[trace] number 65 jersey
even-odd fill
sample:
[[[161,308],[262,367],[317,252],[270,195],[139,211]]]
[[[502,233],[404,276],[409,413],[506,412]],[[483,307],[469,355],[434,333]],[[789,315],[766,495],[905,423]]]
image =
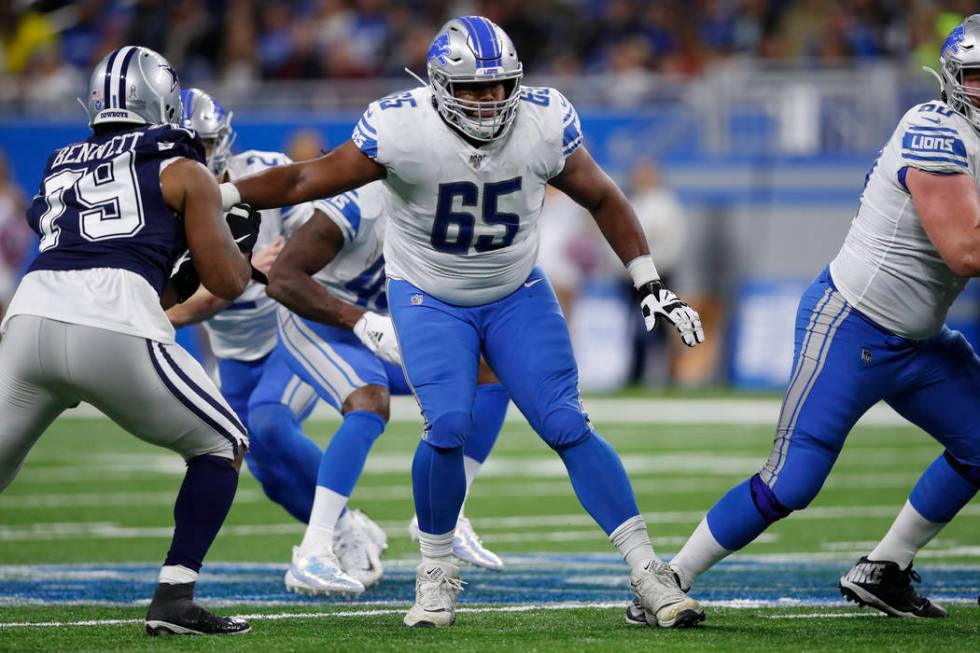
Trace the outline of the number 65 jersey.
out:
[[[371,103],[353,131],[352,140],[365,154],[386,167],[386,226],[384,254],[388,277],[405,280],[445,302],[468,307],[493,302],[513,292],[528,278],[536,261],[538,245],[538,219],[544,198],[545,184],[563,170],[565,159],[583,143],[578,117],[572,105],[556,90],[548,88],[523,88],[517,116],[509,134],[476,148],[440,118],[428,88],[421,87]]]
[[[3,322],[17,314],[27,314],[129,334],[165,343],[173,343],[174,332],[159,303],[176,257],[186,249],[183,220],[164,203],[159,176],[167,164],[181,157],[204,162],[204,148],[193,131],[160,124],[89,136],[86,140],[58,149],[49,158],[40,188],[27,212],[28,225],[40,235],[39,254],[19,286]]]

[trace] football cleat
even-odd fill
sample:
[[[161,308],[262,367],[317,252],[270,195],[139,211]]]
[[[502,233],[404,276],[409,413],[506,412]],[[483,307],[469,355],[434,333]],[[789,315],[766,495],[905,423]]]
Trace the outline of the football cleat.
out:
[[[626,623],[630,625],[649,625],[646,619],[646,614],[644,609],[638,598],[634,597],[627,608],[625,618]]]
[[[921,577],[912,568],[911,564],[905,569],[900,569],[897,563],[890,561],[872,561],[863,556],[845,575],[840,578],[839,587],[842,595],[848,600],[856,603],[861,606],[873,607],[891,616],[911,618],[941,618],[949,616],[946,610],[918,593],[912,585],[912,581],[921,582]]]
[[[365,513],[356,509],[352,511],[349,511],[374,543],[380,552],[388,548],[387,536],[384,530],[375,522],[368,517]]]
[[[668,628],[692,627],[704,620],[704,611],[698,602],[687,595],[681,588],[677,576],[666,563],[653,559],[644,566],[632,571],[629,578],[629,586],[643,611],[647,625]],[[627,610],[627,620],[632,616],[638,621],[638,615],[630,606]]]
[[[366,588],[373,586],[379,582],[383,574],[383,567],[379,556],[383,549],[369,531],[369,527],[362,520],[370,521],[359,512],[350,511],[339,521],[334,535],[333,548],[342,570],[349,576],[357,580]]]
[[[244,634],[250,632],[250,625],[245,619],[217,616],[194,602],[193,597],[194,583],[168,584],[161,583],[157,587],[147,612],[145,623],[145,631],[150,636],[173,635],[215,635]]]
[[[500,557],[485,547],[473,528],[471,522],[464,516],[459,517],[454,535],[452,553],[458,560],[493,571],[502,571],[504,564]],[[419,538],[419,532],[417,517],[413,517],[409,527],[411,539],[416,542]]]
[[[410,627],[449,627],[455,622],[455,604],[463,583],[459,577],[459,568],[450,562],[424,562],[417,567],[416,590],[416,599],[414,604],[404,617],[403,623]]]
[[[298,547],[294,547],[292,563],[285,576],[286,589],[291,592],[308,595],[359,594],[365,592],[365,587],[360,581],[344,572],[336,555],[331,553],[319,555],[302,556]]]

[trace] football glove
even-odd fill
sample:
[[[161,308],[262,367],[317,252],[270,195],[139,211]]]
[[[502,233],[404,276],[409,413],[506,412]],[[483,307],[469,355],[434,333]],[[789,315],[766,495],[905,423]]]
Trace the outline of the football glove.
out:
[[[641,294],[641,308],[647,331],[651,331],[656,327],[657,316],[661,316],[676,328],[680,334],[683,341],[688,347],[693,347],[700,343],[704,342],[704,333],[698,313],[684,302],[679,299],[673,292],[663,287],[659,280],[649,282],[638,289]]]
[[[369,311],[364,313],[354,326],[353,332],[371,352],[385,360],[395,364],[401,364],[401,359],[393,323],[389,316],[384,316]]]
[[[200,284],[200,280],[193,262],[191,258],[189,250],[185,250],[185,252],[178,258],[173,267],[169,281],[176,293],[180,302],[184,302],[196,292]]]
[[[234,239],[240,251],[250,258],[257,240],[261,223],[261,214],[246,203],[240,203],[233,206],[227,213],[225,218]]]

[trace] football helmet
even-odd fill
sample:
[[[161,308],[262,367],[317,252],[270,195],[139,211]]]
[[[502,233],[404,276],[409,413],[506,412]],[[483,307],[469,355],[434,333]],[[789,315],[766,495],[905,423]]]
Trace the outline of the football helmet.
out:
[[[177,122],[181,116],[179,80],[175,70],[165,58],[151,49],[140,46],[124,46],[111,52],[96,65],[90,78],[85,105],[91,127],[107,123],[123,123],[152,125]]]
[[[439,30],[430,47],[427,57],[428,80],[437,108],[443,119],[474,140],[488,142],[505,135],[516,119],[523,69],[512,41],[501,28],[489,20],[479,16],[462,16],[450,20]],[[454,85],[499,82],[504,84],[505,94],[502,101],[467,101],[456,98]]]
[[[226,112],[212,96],[197,88],[190,88],[181,92],[182,112],[181,125],[196,131],[205,143],[210,143],[211,147],[208,157],[208,166],[216,177],[221,177],[226,169],[236,135],[231,125],[232,112]]]
[[[966,19],[950,33],[942,47],[939,60],[943,96],[949,107],[965,118],[976,128],[980,130],[980,88],[969,88],[964,85],[964,69],[980,69],[980,14],[974,14]]]

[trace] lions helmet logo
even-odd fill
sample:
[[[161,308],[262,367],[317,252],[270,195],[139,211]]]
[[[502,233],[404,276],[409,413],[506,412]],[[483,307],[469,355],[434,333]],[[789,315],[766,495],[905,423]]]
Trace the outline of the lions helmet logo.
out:
[[[449,35],[444,33],[437,36],[432,43],[428,52],[427,57],[427,61],[437,60],[439,63],[444,65],[448,63],[448,56],[451,51],[449,43]]]

